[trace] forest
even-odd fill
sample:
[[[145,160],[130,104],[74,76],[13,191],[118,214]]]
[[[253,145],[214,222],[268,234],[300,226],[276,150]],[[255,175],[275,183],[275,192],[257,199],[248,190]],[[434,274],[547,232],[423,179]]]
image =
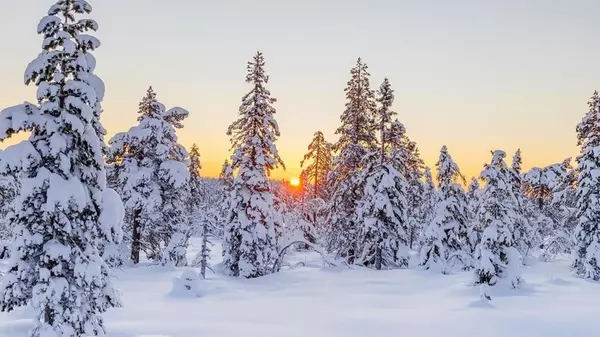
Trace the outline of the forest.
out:
[[[366,61],[358,57],[344,89],[346,97],[335,139],[325,139],[324,130],[316,130],[302,161],[303,172],[295,184],[271,179],[270,172],[285,165],[276,147],[280,132],[277,121],[276,100],[270,89],[267,61],[260,51],[250,58],[245,76],[248,92],[243,95],[237,116],[222,134],[231,140],[231,150],[218,178],[202,176],[201,146],[183,147],[176,136],[192,112],[180,107],[166,107],[151,86],[140,99],[136,125],[107,139],[102,122],[105,88],[102,79],[96,75],[94,51],[102,44],[93,34],[99,25],[89,17],[93,9],[86,0],[57,0],[36,28],[43,41],[41,52],[25,67],[25,84],[38,88],[34,101],[5,108],[0,114],[0,139],[4,141],[23,133],[28,138],[0,151],[0,310],[25,316],[0,316],[0,335],[42,337],[120,336],[159,336],[130,329],[120,334],[111,334],[109,310],[129,307],[120,298],[129,296],[116,285],[138,275],[140,289],[154,277],[172,288],[168,308],[179,310],[172,298],[185,297],[202,300],[209,292],[211,282],[236,279],[254,283],[227,283],[227,292],[235,294],[235,288],[265,292],[304,270],[317,269],[321,278],[326,270],[338,270],[342,289],[350,279],[392,277],[398,285],[403,277],[418,282],[445,282],[444,278],[468,290],[472,308],[492,308],[509,294],[532,290],[525,273],[545,264],[557,267],[574,280],[554,279],[557,283],[584,282],[580,289],[599,288],[600,273],[600,95],[594,91],[580,124],[573,126],[581,153],[576,158],[524,171],[522,165],[527,156],[492,148],[479,177],[467,181],[446,145],[441,148],[434,169],[426,166],[415,143],[394,109],[395,92],[388,78],[374,86]],[[187,328],[168,336],[210,335],[210,331]],[[376,286],[365,281],[347,290],[359,293]],[[143,313],[145,296],[128,303]],[[17,317],[29,317],[26,325],[11,325]],[[181,311],[192,312],[191,302],[184,302]],[[213,336],[234,336],[219,330],[213,330]],[[257,329],[248,335],[276,335],[282,331],[260,334]],[[163,277],[177,274],[172,282]],[[597,316],[592,309],[585,317]]]

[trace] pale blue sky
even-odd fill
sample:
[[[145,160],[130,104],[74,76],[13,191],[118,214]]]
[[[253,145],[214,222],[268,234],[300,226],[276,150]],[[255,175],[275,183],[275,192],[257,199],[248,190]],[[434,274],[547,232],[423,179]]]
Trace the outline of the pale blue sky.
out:
[[[489,158],[489,149],[501,148],[511,153],[521,146],[526,167],[549,164],[577,154],[574,128],[586,109],[586,100],[599,85],[600,71],[597,65],[600,55],[597,35],[600,30],[600,1],[585,0],[527,1],[376,1],[329,0],[277,1],[92,0],[93,16],[101,26],[98,35],[104,45],[97,51],[98,73],[107,84],[104,122],[110,134],[124,130],[135,123],[137,104],[148,85],[152,84],[165,104],[184,106],[192,114],[179,136],[186,147],[197,141],[202,152],[207,174],[216,174],[229,149],[226,128],[235,118],[240,99],[247,90],[244,80],[246,63],[257,49],[264,52],[271,77],[270,90],[279,100],[276,106],[282,133],[278,146],[289,170],[277,176],[291,177],[298,174],[300,161],[313,133],[321,129],[331,140],[344,106],[344,88],[351,68],[359,55],[369,64],[374,88],[388,76],[397,94],[395,107],[410,136],[418,142],[428,165],[434,164],[441,146],[445,143],[467,176],[475,175]],[[35,31],[38,22],[53,0],[0,0],[2,49],[0,67],[0,107],[34,99],[34,89],[22,85],[23,70],[40,50],[41,38]]]

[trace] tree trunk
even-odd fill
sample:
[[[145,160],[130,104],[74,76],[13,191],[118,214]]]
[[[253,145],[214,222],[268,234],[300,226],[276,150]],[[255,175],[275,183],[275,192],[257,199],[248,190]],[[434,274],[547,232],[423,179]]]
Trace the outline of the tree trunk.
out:
[[[54,323],[53,315],[52,313],[52,309],[48,306],[46,306],[44,310],[44,322],[47,324],[52,326]]]
[[[380,246],[380,244],[379,243],[376,249],[375,260],[375,267],[377,270],[381,270],[382,268],[382,250]]]
[[[133,228],[132,229],[132,240],[131,255],[131,259],[134,264],[138,264],[140,260],[141,240],[140,219],[139,219],[141,211],[139,209],[135,211],[132,223]]]

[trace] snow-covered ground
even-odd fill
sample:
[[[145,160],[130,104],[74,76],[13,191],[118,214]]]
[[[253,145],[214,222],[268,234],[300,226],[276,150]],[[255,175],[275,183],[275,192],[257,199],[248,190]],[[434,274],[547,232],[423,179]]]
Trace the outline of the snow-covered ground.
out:
[[[319,255],[312,253],[296,253],[289,257],[292,262],[303,261],[307,265],[258,279],[249,280],[228,278],[210,273],[203,285],[205,294],[199,298],[182,298],[169,295],[175,277],[179,277],[183,271],[144,265],[118,272],[117,284],[122,293],[124,308],[114,309],[105,315],[109,337],[333,337],[337,336],[350,337],[455,337],[600,337],[600,285],[572,277],[566,260],[538,264],[526,268],[523,275],[527,282],[525,289],[506,293],[493,292],[492,308],[483,308],[471,305],[478,299],[479,289],[467,286],[472,273],[462,273],[446,276],[415,270],[376,271],[358,268],[324,268]],[[31,314],[26,308],[9,314],[0,313],[0,337],[24,337],[31,325]],[[194,256],[199,246],[199,240],[193,240],[189,257]],[[212,261],[220,262],[220,250],[214,247]]]

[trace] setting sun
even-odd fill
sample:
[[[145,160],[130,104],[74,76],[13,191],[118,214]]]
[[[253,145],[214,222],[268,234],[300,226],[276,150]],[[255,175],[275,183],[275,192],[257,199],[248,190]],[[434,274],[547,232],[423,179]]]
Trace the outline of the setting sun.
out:
[[[297,178],[292,178],[290,181],[290,185],[296,187],[300,186],[300,180]]]

